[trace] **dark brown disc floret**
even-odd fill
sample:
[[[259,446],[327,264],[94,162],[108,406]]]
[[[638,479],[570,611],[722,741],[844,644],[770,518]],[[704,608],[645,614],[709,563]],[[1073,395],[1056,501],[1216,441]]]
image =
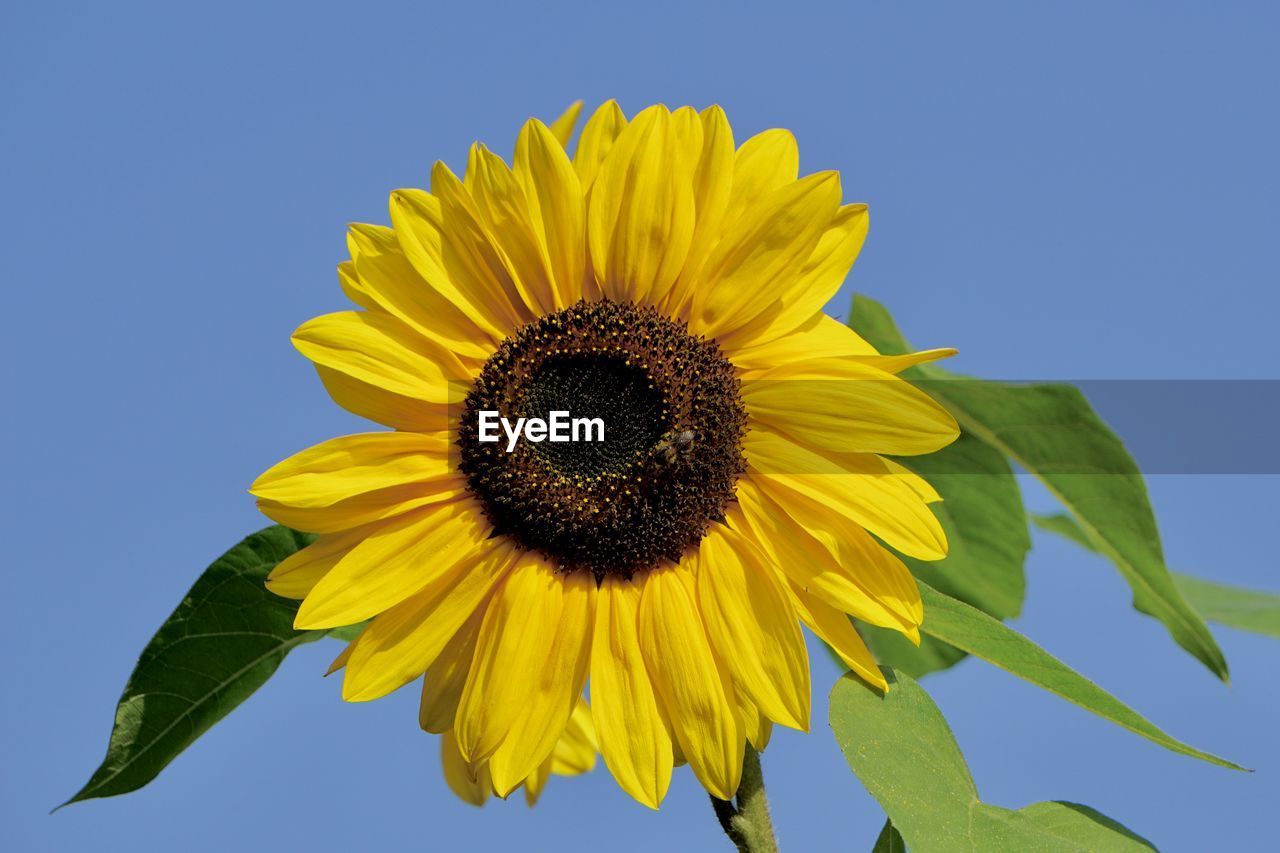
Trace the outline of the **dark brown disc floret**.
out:
[[[488,360],[467,397],[459,431],[460,465],[497,535],[509,535],[523,547],[539,551],[565,571],[588,570],[599,580],[610,574],[626,578],[666,561],[677,561],[696,546],[712,523],[722,519],[745,467],[742,446],[746,418],[736,372],[714,341],[691,335],[685,324],[665,317],[652,308],[606,301],[577,304],[528,324],[507,339]],[[506,434],[497,441],[479,441],[480,413],[488,411],[517,424],[519,418],[550,420],[552,411],[566,412],[571,419],[599,419],[603,424],[603,441],[584,427],[576,441],[532,441],[520,438],[509,452]]]

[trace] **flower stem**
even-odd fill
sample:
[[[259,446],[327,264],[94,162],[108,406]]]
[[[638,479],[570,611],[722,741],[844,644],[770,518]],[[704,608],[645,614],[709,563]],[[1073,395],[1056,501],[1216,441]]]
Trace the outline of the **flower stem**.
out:
[[[722,828],[741,853],[778,853],[778,844],[773,830],[758,752],[748,743],[745,749],[741,782],[734,802],[711,797],[713,808]]]

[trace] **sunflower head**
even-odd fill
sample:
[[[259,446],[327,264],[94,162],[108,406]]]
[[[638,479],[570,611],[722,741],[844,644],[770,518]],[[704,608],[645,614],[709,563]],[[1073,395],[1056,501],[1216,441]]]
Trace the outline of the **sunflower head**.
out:
[[[483,145],[472,148],[463,177],[436,163],[429,190],[398,190],[391,195],[390,226],[353,225],[339,282],[359,308],[306,322],[293,336],[338,404],[390,429],[331,440],[275,465],[252,486],[263,512],[281,523],[320,534],[317,542],[278,565],[268,580],[273,591],[300,599],[298,628],[325,628],[372,620],[340,657],[346,699],[371,700],[421,677],[423,729],[442,734],[451,785],[471,799],[541,786],[569,743],[597,745],[615,779],[636,799],[655,808],[665,795],[673,766],[686,761],[710,793],[728,800],[738,786],[745,742],[763,749],[773,723],[808,727],[809,676],[801,623],[831,645],[854,672],[882,688],[887,685],[848,616],[917,638],[922,611],[914,579],[891,548],[923,560],[945,556],[946,540],[928,505],[939,498],[927,483],[892,458],[931,452],[955,439],[957,425],[940,406],[896,375],[907,366],[950,354],[950,349],[886,357],[821,310],[845,279],[867,232],[867,207],[845,203],[834,172],[800,176],[795,138],[778,129],[736,143],[723,110],[650,107],[629,120],[612,101],[595,111],[570,149],[576,108],[551,127],[533,119],[521,130],[510,165]],[[481,418],[488,411],[510,420],[551,419],[556,411],[603,424],[603,441],[483,441]]]

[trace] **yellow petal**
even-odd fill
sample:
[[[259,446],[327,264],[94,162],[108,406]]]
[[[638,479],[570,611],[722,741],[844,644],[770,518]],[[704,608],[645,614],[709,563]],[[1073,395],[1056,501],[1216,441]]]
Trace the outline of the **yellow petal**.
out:
[[[576,302],[583,294],[586,259],[586,205],[579,178],[564,150],[545,126],[535,120],[526,124],[517,141],[513,172],[524,190],[532,223],[550,264],[556,308],[564,308]]]
[[[357,381],[413,401],[429,412],[441,412],[464,401],[470,383],[469,373],[454,355],[416,334],[398,320],[390,316],[371,312],[339,312],[318,317],[303,324],[293,335],[294,346],[305,356],[317,364],[341,373]]]
[[[497,342],[490,331],[466,313],[465,308],[444,295],[422,277],[401,248],[401,243],[392,229],[356,224],[350,227],[347,240],[352,259],[352,267],[358,278],[358,292],[377,306],[445,349],[468,359],[483,361]],[[398,207],[393,196],[392,211]]]
[[[627,127],[609,153],[590,196],[588,217],[588,236],[592,265],[603,294],[614,301],[655,302],[666,297],[680,272],[691,241],[695,216],[691,178],[693,165],[680,149],[680,141],[665,106],[647,108]]]
[[[567,148],[581,113],[583,106],[583,100],[575,100],[552,124],[550,130],[563,149]]]
[[[354,648],[355,642],[353,641],[347,643],[339,654],[330,664],[325,673],[326,677],[344,668]]]
[[[847,666],[860,677],[881,690],[888,690],[888,685],[873,656],[847,616],[793,583],[790,589],[797,612],[808,627],[840,656]]]
[[[735,708],[729,677],[712,652],[689,585],[687,570],[680,568],[658,568],[646,575],[638,616],[638,634],[641,650],[655,687],[661,708],[681,751],[701,783],[715,797],[728,800],[734,796],[740,781],[745,739]]]
[[[478,505],[468,497],[456,501],[415,511],[381,525],[351,551],[312,589],[297,613],[294,626],[299,629],[331,628],[360,622],[402,602],[461,563],[470,563],[487,550],[488,526]]]
[[[850,204],[840,208],[808,258],[800,268],[796,277],[779,290],[777,302],[766,311],[767,319],[762,319],[760,328],[754,335],[755,340],[770,340],[795,330],[817,313],[833,298],[845,280],[865,240],[869,221],[866,204]]]
[[[565,727],[585,681],[589,658],[594,580],[580,572],[563,576],[531,553],[503,582],[486,612],[471,669],[459,704],[456,729],[462,754],[474,762],[488,759],[496,793],[505,797],[547,758]]]
[[[656,810],[667,792],[673,765],[671,740],[660,714],[654,689],[644,663],[637,636],[637,618],[640,601],[640,587],[635,583],[606,576],[598,591],[590,677],[591,708],[603,758],[611,773],[625,791],[642,804]]]
[[[391,220],[400,246],[406,257],[422,279],[447,302],[458,307],[465,316],[474,323],[488,341],[496,344],[514,329],[512,322],[513,313],[504,296],[499,298],[471,277],[453,278],[449,273],[446,258],[443,209],[439,199],[427,192],[417,189],[400,189],[391,194],[389,207]],[[422,300],[431,301],[431,297],[423,295]],[[449,254],[451,260],[456,253],[451,250]]]
[[[549,757],[523,782],[525,794],[526,804],[531,807],[536,804],[551,774],[551,761]]]
[[[751,341],[738,341],[729,347],[732,362],[749,379],[794,361],[817,359],[844,359],[857,362],[895,375],[913,366],[953,356],[958,351],[951,348],[939,348],[898,355],[881,355],[871,345],[845,324],[820,312],[816,312],[806,320],[780,337],[771,337],[772,332],[767,330]]]
[[[703,130],[698,112],[690,106],[682,106],[670,113],[671,123],[671,129],[675,134],[681,155],[696,163],[701,153]]]
[[[335,402],[350,412],[380,424],[400,430],[422,432],[445,430],[450,427],[449,410],[424,403],[420,400],[396,394],[317,363],[315,368],[326,390]]]
[[[601,164],[628,123],[626,118],[616,101],[610,100],[602,104],[585,124],[575,152],[574,165],[584,192],[595,180]]]
[[[475,209],[479,214],[489,241],[496,250],[510,279],[524,304],[537,316],[554,311],[556,301],[552,288],[551,273],[543,246],[536,235],[530,208],[521,184],[500,157],[478,144],[476,150]]]
[[[742,385],[742,397],[750,416],[772,430],[782,432],[816,450],[853,453],[882,453],[902,456],[932,453],[955,441],[960,431],[951,413],[908,382],[870,366],[850,360],[824,359],[783,365]]]
[[[475,608],[474,612],[457,632],[424,673],[419,712],[420,727],[429,732],[440,734],[453,728],[458,704],[470,667],[484,614],[488,606],[487,601]]]
[[[347,531],[372,522],[389,519],[415,509],[454,500],[467,493],[467,482],[461,474],[453,472],[446,476],[428,481],[396,485],[355,495],[326,506],[298,507],[264,499],[257,500],[259,510],[276,522],[295,529],[323,534]]]
[[[770,129],[748,139],[736,153],[731,197],[725,218],[726,224],[731,224],[760,202],[762,198],[797,180],[799,166],[799,154],[797,142],[791,132],[783,129]]]
[[[539,764],[547,759],[563,736],[575,706],[574,701],[580,701],[589,665],[595,590],[595,580],[584,573],[563,580],[566,591],[560,625],[555,642],[558,656],[562,659],[561,678],[544,678],[539,690],[531,696],[524,712],[516,720],[505,738],[489,759],[495,792],[505,797]],[[566,694],[569,689],[568,703],[566,712]]]
[[[674,316],[683,316],[690,302],[704,262],[721,234],[733,180],[734,154],[732,131],[724,112],[718,105],[703,111],[699,118],[701,125],[701,145],[696,157],[697,167],[693,178],[694,200],[696,219],[693,236],[682,273],[666,303],[667,312]]]
[[[672,740],[673,761],[674,767],[678,768],[686,766],[688,762],[685,758],[678,741]]]
[[[475,806],[482,806],[488,798],[492,788],[487,767],[472,768],[460,753],[454,733],[450,731],[441,736],[441,764],[444,777],[450,789],[463,801]]]
[[[872,595],[896,613],[902,614],[910,626],[905,632],[911,639],[923,618],[923,606],[915,578],[900,560],[885,550],[867,531],[844,515],[830,512],[826,506],[806,498],[793,502],[799,516],[806,516],[818,520],[810,533],[833,554],[839,562],[857,572],[860,581]]]
[[[570,776],[587,773],[594,768],[598,747],[591,710],[583,698],[579,696],[564,732],[554,748],[550,760],[550,769],[554,774]]]
[[[488,597],[491,590],[511,568],[515,561],[515,546],[504,540],[487,540],[488,551],[476,559],[458,562],[408,599],[377,616],[361,634],[347,665],[342,697],[348,701],[367,701],[387,694],[422,675]]]
[[[758,752],[764,752],[771,738],[772,730],[772,723],[739,689],[735,694],[736,707],[741,724],[747,739]]]
[[[919,625],[920,614],[911,597],[918,601],[918,591],[907,567],[860,529],[835,553],[803,526],[803,521],[817,516],[808,499],[788,493],[783,504],[770,498],[751,475],[740,480],[737,487],[738,508],[728,513],[730,525],[750,532],[753,538],[792,582],[846,613],[870,624],[910,633]]]
[[[346,296],[359,306],[368,310],[384,310],[369,291],[368,285],[361,280],[356,273],[354,262],[349,260],[340,263],[337,268],[340,286]]]
[[[927,504],[903,479],[891,472],[881,459],[871,454],[825,456],[765,430],[753,428],[745,436],[744,447],[754,480],[786,506],[787,492],[807,496],[821,508],[823,519],[843,518],[870,531],[894,548],[910,556],[928,560],[942,559],[947,554],[946,536]],[[798,519],[808,527],[821,527],[822,519]]]
[[[458,289],[474,295],[475,301],[486,301],[501,319],[500,323],[507,333],[535,319],[535,314],[527,304],[510,275],[508,267],[491,242],[480,213],[470,193],[444,163],[436,162],[432,172],[432,193],[440,202],[443,237],[441,249],[441,260],[450,280],[456,283]]]
[[[795,330],[781,337],[763,342],[753,342],[748,346],[731,347],[731,360],[744,374],[744,378],[753,378],[758,374],[794,360],[828,357],[859,357],[876,358],[880,357],[875,349],[848,326],[822,313],[816,313]]]
[[[853,359],[886,372],[896,374],[916,365],[928,363],[956,355],[958,350],[951,348],[937,348],[898,355],[857,356]]]
[[[714,649],[733,677],[734,683],[755,706],[775,722],[802,730],[808,730],[810,690],[808,658],[796,616],[779,577],[748,538],[740,532],[718,525],[701,542],[695,563],[696,590],[699,609]]]
[[[368,534],[367,527],[341,533],[320,536],[315,542],[285,558],[272,569],[266,580],[266,587],[274,593],[283,597],[297,599],[303,599],[321,578],[330,571],[344,555]]]
[[[305,450],[275,465],[257,478],[249,490],[256,497],[288,505],[302,507],[329,506],[341,500],[391,486],[442,479],[451,475],[454,466],[449,457],[451,443],[445,435],[398,432],[382,432],[351,435],[326,441]]]
[[[941,502],[943,498],[930,483],[901,464],[891,459],[882,459],[889,471],[899,477],[928,503]]]
[[[746,341],[759,331],[758,324],[767,320],[767,311],[781,299],[784,303],[790,298],[804,264],[836,212],[841,194],[839,176],[833,172],[814,174],[771,193],[731,225],[706,262],[692,302],[690,322],[694,332],[712,337]]]
[[[940,349],[895,356],[850,354],[835,356],[825,353],[819,356],[815,354],[778,363],[756,373],[753,378],[766,379],[810,379],[843,380],[854,382],[882,381],[891,387],[910,383],[905,379],[897,378],[893,371],[886,370],[884,366],[897,366],[901,369],[954,352],[954,350]]]
[[[580,696],[564,732],[556,744],[550,757],[545,760],[524,783],[526,803],[531,807],[536,804],[551,774],[564,775],[579,775],[590,771],[595,766],[596,746],[589,708]]]

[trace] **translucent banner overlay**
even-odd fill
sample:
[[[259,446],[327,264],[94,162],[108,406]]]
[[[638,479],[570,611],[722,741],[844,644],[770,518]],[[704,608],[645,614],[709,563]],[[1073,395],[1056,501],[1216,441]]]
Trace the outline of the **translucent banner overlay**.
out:
[[[1001,382],[949,379],[911,381],[911,385],[953,410],[964,431],[996,444],[1013,432],[1024,447],[1029,441],[1058,458],[1053,466],[1036,465],[1044,473],[1119,475],[1280,475],[1280,380],[1061,380]],[[781,475],[869,473],[853,456],[869,452],[889,454],[902,441],[882,434],[915,427],[911,399],[895,412],[895,402],[905,383],[899,380],[829,380],[790,379],[743,382],[742,396],[755,430],[766,430],[813,449],[811,454],[754,454],[748,438],[748,464],[755,472]],[[929,474],[991,474],[973,466],[970,455],[943,451],[930,459]],[[1119,440],[1132,460],[1115,453],[1078,453],[1079,459],[1057,451],[1072,445],[1087,447]],[[502,412],[506,417],[547,417],[546,411]],[[537,452],[539,448],[523,440],[515,452]],[[462,416],[462,406],[450,406],[453,424]],[[1076,393],[1083,395],[1095,415],[1077,402]],[[575,411],[567,404],[572,417],[590,417],[592,413]],[[910,467],[910,454],[901,454],[901,461]],[[605,443],[613,426],[605,422]]]

